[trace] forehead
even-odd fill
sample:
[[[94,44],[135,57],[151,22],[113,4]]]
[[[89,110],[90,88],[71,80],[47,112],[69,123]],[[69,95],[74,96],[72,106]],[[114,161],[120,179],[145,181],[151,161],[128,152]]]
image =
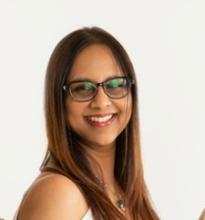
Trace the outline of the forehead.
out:
[[[69,76],[69,80],[77,80],[85,78],[88,79],[95,81],[102,81],[113,76],[122,76],[123,74],[120,67],[117,62],[110,48],[105,45],[98,44],[94,44],[82,50],[76,58],[71,69]]]

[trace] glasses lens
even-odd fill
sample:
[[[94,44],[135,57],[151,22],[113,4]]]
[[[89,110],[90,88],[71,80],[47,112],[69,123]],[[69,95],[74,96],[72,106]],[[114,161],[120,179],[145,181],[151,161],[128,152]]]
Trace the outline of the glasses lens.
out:
[[[127,78],[115,78],[110,80],[105,83],[105,89],[107,94],[112,98],[121,98],[127,95],[129,90],[129,83]]]
[[[80,101],[87,100],[91,98],[95,95],[96,91],[96,87],[94,83],[87,81],[83,82],[75,82],[71,83],[69,87],[71,94],[73,98]]]

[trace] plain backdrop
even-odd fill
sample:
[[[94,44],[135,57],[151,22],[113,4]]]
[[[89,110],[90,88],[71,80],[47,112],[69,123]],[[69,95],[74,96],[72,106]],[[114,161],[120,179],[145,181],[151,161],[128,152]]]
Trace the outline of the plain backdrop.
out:
[[[166,0],[120,1],[110,0],[96,1],[37,0],[33,1],[23,0],[0,0],[0,158],[0,218],[11,220],[25,191],[39,173],[39,168],[46,149],[46,140],[43,107],[43,93],[45,72],[50,54],[60,39],[73,30],[86,26],[99,26],[114,35],[125,47],[134,65],[136,71],[138,82],[139,104],[142,148],[145,176],[156,209],[163,220],[196,220],[205,206],[205,98],[205,0]]]

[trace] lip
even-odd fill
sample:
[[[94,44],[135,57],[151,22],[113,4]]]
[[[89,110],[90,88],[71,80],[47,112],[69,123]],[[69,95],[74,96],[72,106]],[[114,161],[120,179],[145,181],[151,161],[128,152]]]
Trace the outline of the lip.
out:
[[[118,113],[102,113],[100,114],[88,115],[84,117],[104,117],[108,115],[115,115]]]
[[[113,116],[108,121],[104,122],[98,122],[89,120],[89,117],[91,116],[87,116],[85,117],[87,122],[87,123],[93,127],[100,127],[98,128],[106,127],[112,124],[115,119],[116,119],[117,115],[116,113],[112,114]],[[102,114],[92,115],[92,117],[104,117],[102,116],[110,115],[110,113],[108,114]]]

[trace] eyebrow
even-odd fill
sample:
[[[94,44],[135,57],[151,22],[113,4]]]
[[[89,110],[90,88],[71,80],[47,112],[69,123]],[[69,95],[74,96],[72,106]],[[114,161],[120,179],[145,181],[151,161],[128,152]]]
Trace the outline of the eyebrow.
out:
[[[93,80],[89,78],[85,77],[80,77],[70,80],[69,79],[67,83],[78,81],[89,81],[99,83],[95,80]],[[104,81],[106,81],[113,78],[118,77],[123,77],[126,75],[113,75],[111,76],[110,76],[104,79]]]

